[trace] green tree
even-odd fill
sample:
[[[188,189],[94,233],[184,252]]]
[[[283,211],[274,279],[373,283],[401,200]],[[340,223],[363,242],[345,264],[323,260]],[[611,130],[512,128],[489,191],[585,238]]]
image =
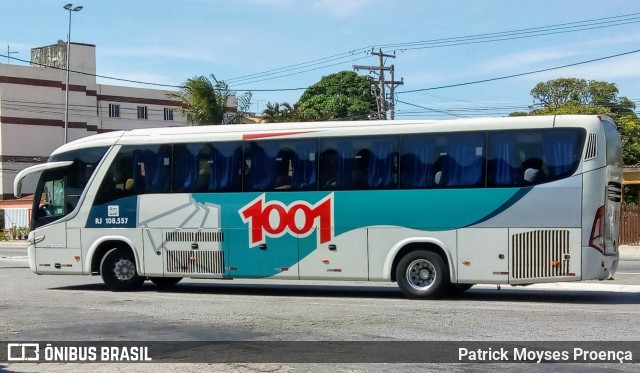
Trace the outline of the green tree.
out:
[[[538,104],[532,107],[529,113],[521,112],[514,112],[509,116],[536,115],[576,114],[585,114],[608,115],[616,121],[620,133],[623,146],[623,159],[625,165],[635,165],[640,164],[640,121],[635,113],[635,103],[626,97],[619,97],[617,86],[613,83],[598,81],[587,81],[583,79],[567,78],[562,78],[539,83],[531,90],[531,94]],[[625,201],[637,203],[637,186],[624,187]]]
[[[181,102],[180,112],[187,117],[187,124],[196,125],[222,124],[225,109],[226,97],[221,91],[219,83],[212,74],[211,77],[215,83],[210,79],[204,76],[198,76],[189,79],[183,83],[178,93],[169,94],[170,97],[176,99]]]
[[[306,89],[295,106],[295,110],[300,120],[305,121],[315,121],[359,119],[367,118],[371,114],[376,112],[376,99],[371,90],[372,81],[370,77],[360,76],[354,72],[348,71],[344,71],[325,76],[318,82]]]
[[[236,112],[229,113],[225,113],[223,117],[223,123],[236,124],[241,123],[245,123],[244,120],[249,114],[250,109],[251,105],[252,93],[250,92],[245,92],[245,93],[237,97],[237,107]],[[228,92],[228,89],[225,91]]]
[[[532,110],[531,114],[535,115],[548,114],[606,114],[615,118],[625,115],[634,115],[635,103],[626,97],[618,97],[618,87],[613,83],[573,78],[562,78],[539,83],[531,90],[531,94],[540,108]]]
[[[288,103],[284,103],[280,104],[276,102],[267,102],[266,107],[262,114],[263,114],[265,119],[267,123],[282,122],[287,122],[296,120],[296,112],[294,108]]]
[[[241,123],[249,108],[251,97],[251,93],[247,92],[238,98],[237,110],[231,110],[226,105],[232,93],[229,89],[228,85],[223,81],[218,81],[212,73],[209,78],[202,76],[198,76],[189,79],[185,82],[177,93],[168,94],[170,97],[180,102],[180,112],[186,116],[188,124],[195,125],[208,125],[228,123]]]
[[[636,165],[640,164],[640,120],[634,115],[629,115],[618,118],[616,122],[620,131],[623,148],[623,157],[625,165]]]

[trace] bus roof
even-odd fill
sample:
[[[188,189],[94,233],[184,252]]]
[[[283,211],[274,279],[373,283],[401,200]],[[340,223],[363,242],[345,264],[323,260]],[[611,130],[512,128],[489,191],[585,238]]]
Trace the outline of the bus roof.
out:
[[[54,154],[82,148],[98,146],[110,146],[116,144],[134,144],[173,143],[203,141],[203,136],[210,135],[218,141],[224,141],[278,138],[311,138],[329,136],[346,136],[360,134],[366,129],[366,134],[377,135],[428,132],[457,132],[477,130],[502,130],[518,128],[551,128],[559,125],[586,126],[588,122],[597,125],[606,117],[591,115],[571,115],[555,116],[544,116],[500,117],[471,118],[447,120],[403,120],[302,122],[255,124],[197,126],[138,129],[126,131],[117,131],[94,135],[79,139],[64,145],[55,150]]]

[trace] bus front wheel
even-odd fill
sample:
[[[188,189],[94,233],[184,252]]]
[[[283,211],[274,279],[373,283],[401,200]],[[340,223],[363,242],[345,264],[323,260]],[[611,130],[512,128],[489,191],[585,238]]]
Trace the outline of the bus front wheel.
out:
[[[145,280],[137,274],[135,258],[130,251],[120,247],[110,250],[103,258],[100,266],[101,272],[101,276],[105,284],[113,291],[126,291],[139,289]]]
[[[409,298],[414,299],[435,299],[444,296],[448,291],[450,284],[447,267],[441,256],[434,252],[425,250],[416,250],[405,255],[398,263],[396,270],[396,278],[398,285],[403,293]]]

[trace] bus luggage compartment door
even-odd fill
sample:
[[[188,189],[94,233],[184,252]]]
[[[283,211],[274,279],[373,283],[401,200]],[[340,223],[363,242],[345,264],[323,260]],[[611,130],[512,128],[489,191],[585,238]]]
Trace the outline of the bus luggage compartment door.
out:
[[[489,283],[504,284],[508,283],[509,277],[508,232],[508,228],[466,228],[458,230],[457,245],[457,259],[456,264],[458,276],[458,282],[463,283]]]

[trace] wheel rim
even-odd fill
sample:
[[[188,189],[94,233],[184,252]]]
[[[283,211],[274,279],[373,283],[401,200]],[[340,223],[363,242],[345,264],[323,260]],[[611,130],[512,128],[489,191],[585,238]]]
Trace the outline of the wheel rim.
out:
[[[407,267],[406,276],[407,283],[414,289],[423,291],[429,289],[435,282],[437,275],[435,268],[431,262],[425,259],[416,259]]]
[[[114,276],[120,281],[127,281],[132,279],[136,274],[136,270],[135,263],[131,260],[127,258],[120,258],[114,262],[113,270]]]

